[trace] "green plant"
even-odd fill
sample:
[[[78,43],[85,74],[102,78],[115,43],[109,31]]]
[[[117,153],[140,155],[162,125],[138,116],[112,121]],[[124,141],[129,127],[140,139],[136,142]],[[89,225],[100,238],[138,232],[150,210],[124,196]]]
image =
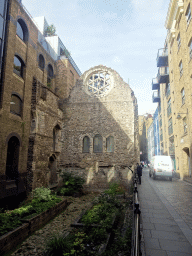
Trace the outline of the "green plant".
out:
[[[22,223],[18,218],[15,214],[15,216],[10,213],[12,212],[8,212],[6,213],[0,213],[0,236],[3,235],[8,232],[16,228],[22,224]]]
[[[39,213],[43,212],[51,208],[61,201],[62,199],[52,195],[53,196],[51,196],[49,201],[45,201],[43,202],[38,199],[39,198],[34,198],[31,203],[32,206],[34,210],[38,213]]]
[[[48,26],[45,32],[46,36],[54,36],[56,32],[56,29],[54,25],[52,24],[49,26]]]
[[[12,216],[14,216],[14,215],[19,217],[21,218],[32,213],[34,210],[32,205],[26,205],[28,206],[23,206],[19,208],[12,211],[11,212]]]
[[[63,183],[64,183],[63,187],[58,190],[58,194],[70,196],[68,195],[72,195],[77,192],[81,191],[82,188],[85,181],[83,178],[70,174],[72,173],[65,172],[61,174],[61,176],[63,179]]]
[[[44,201],[50,201],[51,199],[51,190],[49,188],[39,187],[38,189],[37,187],[34,191],[33,189],[32,196],[34,199],[39,199],[37,200],[44,202],[42,201],[46,202]]]
[[[60,235],[57,234],[53,235],[46,243],[46,255],[49,256],[53,256],[58,255],[56,256],[61,256],[65,255],[62,253],[68,253],[70,252],[72,247],[71,240],[72,237],[70,236],[63,238],[63,235]]]

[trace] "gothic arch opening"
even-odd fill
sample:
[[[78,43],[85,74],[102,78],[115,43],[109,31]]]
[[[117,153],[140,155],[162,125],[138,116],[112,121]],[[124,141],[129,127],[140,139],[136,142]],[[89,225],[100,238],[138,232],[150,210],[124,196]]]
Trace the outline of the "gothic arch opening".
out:
[[[7,153],[6,170],[6,179],[9,180],[17,180],[19,175],[18,167],[19,159],[19,152],[20,144],[19,140],[16,136],[12,136],[9,140],[8,142]]]

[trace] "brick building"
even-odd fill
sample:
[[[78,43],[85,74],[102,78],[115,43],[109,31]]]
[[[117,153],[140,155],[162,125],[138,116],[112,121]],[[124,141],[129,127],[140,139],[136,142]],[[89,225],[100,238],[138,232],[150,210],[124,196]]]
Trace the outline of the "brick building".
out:
[[[62,134],[63,146],[61,154],[61,166],[85,176],[87,182],[87,186],[92,188],[99,189],[108,186],[108,181],[120,180],[126,182],[131,172],[127,167],[135,165],[139,158],[138,135],[138,126],[137,101],[132,90],[115,71],[104,66],[100,65],[92,68],[85,72],[72,90],[68,99],[63,102],[64,117]]]
[[[58,182],[56,170],[59,159],[61,145],[60,138],[62,124],[63,112],[60,108],[59,99],[68,97],[70,91],[81,74],[71,56],[65,54],[66,49],[58,36],[48,37],[44,31],[40,31],[26,10],[20,2],[16,0],[2,1],[5,3],[3,17],[3,30],[1,34],[1,42],[6,42],[4,46],[1,50],[1,79],[0,88],[1,92],[0,105],[0,191],[0,199],[23,193],[38,186],[42,186],[53,185]],[[50,40],[57,41],[58,52],[51,46]]]
[[[191,135],[192,129],[192,112],[191,97],[192,93],[191,82],[192,74],[191,69],[192,61],[191,63],[192,55],[192,32],[191,13],[192,1],[190,0],[185,1],[181,0],[178,1],[174,0],[170,2],[166,19],[165,26],[167,30],[167,35],[163,49],[159,49],[157,57],[157,66],[159,69],[156,79],[153,79],[152,85],[152,89],[155,90],[153,100],[153,102],[159,102],[159,115],[160,137],[161,153],[167,155],[171,156],[175,163],[175,168],[182,179],[186,177],[191,177],[191,167],[192,163],[191,161],[192,139]]]

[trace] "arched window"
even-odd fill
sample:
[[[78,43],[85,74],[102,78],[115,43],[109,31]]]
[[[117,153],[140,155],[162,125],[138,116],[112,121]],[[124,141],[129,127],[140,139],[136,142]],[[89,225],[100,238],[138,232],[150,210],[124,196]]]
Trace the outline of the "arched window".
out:
[[[47,86],[50,87],[51,87],[51,81],[53,77],[54,72],[53,74],[53,68],[51,64],[48,65],[47,74]]]
[[[14,58],[14,74],[15,72],[18,76],[23,77],[24,65],[25,67],[24,63],[21,58],[15,55]]]
[[[22,101],[20,97],[14,94],[12,94],[11,99],[10,105],[11,104],[10,108],[10,112],[19,116],[23,115],[22,114]]]
[[[19,154],[19,150],[20,144],[19,140],[16,136],[12,136],[9,140],[8,143],[7,152],[6,169],[6,179],[10,180],[14,180],[18,179],[19,174],[18,170]]]
[[[39,61],[38,62],[39,68],[43,70],[45,66],[45,62],[44,58],[42,54],[40,54],[39,57]]]
[[[83,139],[83,148],[82,152],[85,153],[89,153],[90,147],[90,138],[87,136],[86,135]]]
[[[109,152],[114,152],[114,137],[113,136],[109,136],[106,141],[106,151]]]
[[[27,27],[25,23],[22,19],[18,19],[17,24],[17,29],[16,33],[19,37],[19,38],[25,42],[28,41],[28,31]]]
[[[96,153],[102,153],[103,151],[103,140],[101,135],[97,134],[97,136],[96,134],[93,140],[93,152]]]

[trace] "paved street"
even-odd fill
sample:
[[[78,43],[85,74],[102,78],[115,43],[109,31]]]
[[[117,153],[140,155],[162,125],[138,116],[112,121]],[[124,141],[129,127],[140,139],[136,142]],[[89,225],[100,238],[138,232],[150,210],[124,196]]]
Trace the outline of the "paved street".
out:
[[[175,179],[172,182],[167,180],[159,179],[154,180],[149,177],[149,173],[147,168],[143,168],[142,184],[138,186],[140,206],[143,226],[143,232],[145,244],[146,256],[187,256],[192,255],[192,184]]]

